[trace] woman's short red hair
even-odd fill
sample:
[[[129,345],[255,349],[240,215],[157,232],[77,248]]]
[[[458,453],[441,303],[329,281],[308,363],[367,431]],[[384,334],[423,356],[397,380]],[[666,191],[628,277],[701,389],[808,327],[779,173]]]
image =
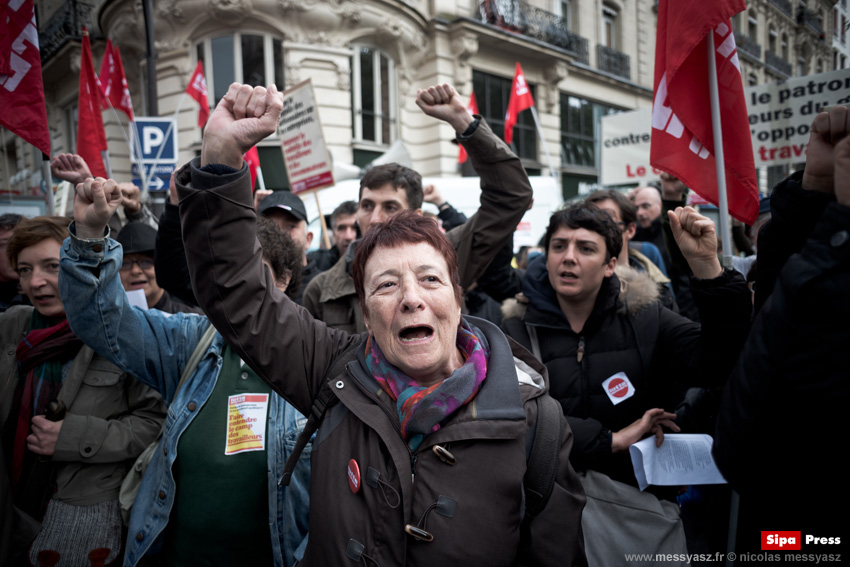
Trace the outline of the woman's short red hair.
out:
[[[373,224],[358,244],[351,270],[356,292],[363,312],[368,315],[365,303],[365,265],[373,253],[380,248],[395,248],[410,244],[426,243],[436,250],[446,262],[458,305],[462,303],[462,290],[459,279],[457,254],[455,248],[442,231],[436,221],[425,217],[413,210],[404,210],[382,223]]]

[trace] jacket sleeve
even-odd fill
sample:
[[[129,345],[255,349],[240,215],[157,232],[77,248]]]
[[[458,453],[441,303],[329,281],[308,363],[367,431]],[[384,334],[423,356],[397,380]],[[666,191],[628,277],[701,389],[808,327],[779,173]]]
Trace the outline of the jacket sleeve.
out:
[[[206,318],[198,315],[178,314],[169,317],[157,310],[144,310],[131,307],[119,278],[118,271],[123,259],[122,245],[111,239],[80,239],[75,236],[75,223],[70,226],[71,236],[65,240],[61,251],[59,287],[62,297],[73,297],[74,301],[65,302],[66,315],[74,333],[101,356],[156,390],[170,404],[183,369],[208,325]]]
[[[200,161],[197,157],[178,172],[177,181],[184,240],[193,287],[199,303],[211,321],[239,356],[257,372],[259,376],[301,412],[306,414],[328,368],[335,357],[357,338],[316,321],[303,307],[297,305],[275,287],[270,271],[262,263],[261,250],[256,237],[256,221],[248,171],[245,164],[240,172],[218,174],[200,169]]]
[[[573,446],[573,439],[570,423],[561,415],[561,445],[558,457],[558,468],[553,489],[546,506],[531,520],[523,537],[520,564],[559,567],[587,565],[584,549],[584,539],[581,526],[581,515],[587,500],[579,478],[572,466],[570,459]],[[536,420],[536,405],[526,404],[527,411],[535,413],[528,418]]]
[[[770,488],[781,482],[784,490],[789,478],[804,484],[820,482],[839,474],[837,469],[823,464],[836,450],[836,442],[845,426],[848,397],[847,369],[850,364],[846,327],[850,312],[847,292],[850,287],[850,208],[833,202],[821,214],[814,230],[799,253],[791,255],[780,272],[771,295],[755,319],[752,332],[724,391],[718,418],[713,452],[720,470],[734,488],[743,494],[769,494]],[[795,415],[810,416],[814,427],[791,427],[788,420]],[[793,457],[789,458],[788,447],[794,447]],[[765,245],[759,236],[759,252]]]
[[[197,302],[192,289],[182,237],[178,207],[167,202],[160,218],[159,228],[157,232],[154,256],[157,284],[173,296],[190,305],[196,306]]]
[[[128,414],[114,419],[105,419],[89,415],[66,414],[62,425],[53,458],[54,461],[80,461],[88,463],[106,463],[117,462],[136,458],[149,444],[155,440],[162,426],[167,411],[160,395],[131,376],[124,375],[124,385],[128,408]]]
[[[471,135],[459,137],[481,179],[480,209],[465,223],[446,234],[457,249],[461,288],[466,289],[473,284],[512,235],[532,201],[533,190],[519,159],[502,140],[495,135],[484,120],[480,119],[477,127]]]
[[[771,293],[780,271],[789,257],[800,251],[825,208],[834,200],[834,196],[822,192],[806,190],[802,187],[803,171],[798,171],[776,185],[770,198],[771,218],[760,230],[758,235],[757,270],[755,293],[755,310],[759,311]]]
[[[659,307],[658,352],[656,357],[666,368],[663,376],[681,376],[683,384],[691,386],[716,386],[723,385],[735,363],[749,331],[752,309],[751,293],[741,273],[726,269],[719,277],[707,280],[691,278],[691,291],[699,310],[701,324],[697,324],[667,309]]]

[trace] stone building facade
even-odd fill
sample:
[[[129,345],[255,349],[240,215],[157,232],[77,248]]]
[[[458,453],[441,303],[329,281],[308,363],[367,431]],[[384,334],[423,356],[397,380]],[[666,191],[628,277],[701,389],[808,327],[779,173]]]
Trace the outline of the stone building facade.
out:
[[[446,81],[456,86],[465,102],[474,90],[481,112],[500,134],[516,62],[520,63],[532,90],[541,127],[539,133],[529,111],[521,113],[513,145],[531,174],[545,174],[551,165],[559,173],[565,198],[587,191],[597,183],[599,120],[606,113],[651,106],[657,6],[653,0],[158,0],[154,1],[158,115],[173,116],[197,61],[203,59],[212,107],[232,81],[279,85],[282,90],[309,78],[313,82],[326,142],[336,163],[365,165],[398,140],[403,141],[417,170],[432,177],[473,173],[459,167],[451,129],[424,116],[414,104],[417,88]],[[86,23],[92,31],[95,64],[98,68],[107,37],[120,47],[137,116],[145,114],[145,34],[141,0],[78,1],[36,0],[49,120],[54,153],[74,150],[80,48],[79,27]],[[753,0],[736,22],[745,80],[758,83],[816,71],[832,64],[832,52],[821,31],[832,29],[833,0]],[[0,183],[24,169],[33,172],[22,185],[40,181],[35,152],[6,132],[3,144],[10,165],[4,167]],[[197,105],[187,97],[178,115],[179,161],[186,161],[200,151],[201,132],[196,123]],[[114,176],[130,178],[129,151],[118,123],[126,125],[126,118],[104,112]],[[278,141],[272,137],[259,145],[267,187],[287,187]]]

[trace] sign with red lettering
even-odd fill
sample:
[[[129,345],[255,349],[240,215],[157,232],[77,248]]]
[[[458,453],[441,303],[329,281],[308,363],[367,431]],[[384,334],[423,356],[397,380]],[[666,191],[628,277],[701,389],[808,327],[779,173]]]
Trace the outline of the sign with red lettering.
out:
[[[279,125],[279,130],[284,161],[293,193],[317,189],[333,185],[332,163],[324,139],[311,81],[309,79],[283,92],[284,104]]]
[[[817,113],[828,107],[838,105],[850,105],[850,67],[826,73],[788,79],[783,82],[744,88],[755,163],[755,167],[805,162],[810,126]],[[651,123],[651,109],[639,109],[602,117],[600,147],[600,182],[604,185],[641,184],[658,178],[659,172],[649,166]]]

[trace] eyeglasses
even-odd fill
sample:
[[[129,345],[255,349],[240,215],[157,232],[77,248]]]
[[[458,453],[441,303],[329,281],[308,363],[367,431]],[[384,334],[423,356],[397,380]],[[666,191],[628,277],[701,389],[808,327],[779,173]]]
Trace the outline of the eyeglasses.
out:
[[[154,263],[152,259],[145,258],[137,260],[129,260],[125,259],[120,267],[120,271],[128,271],[132,269],[133,264],[137,264],[142,270],[148,270],[154,267]]]

